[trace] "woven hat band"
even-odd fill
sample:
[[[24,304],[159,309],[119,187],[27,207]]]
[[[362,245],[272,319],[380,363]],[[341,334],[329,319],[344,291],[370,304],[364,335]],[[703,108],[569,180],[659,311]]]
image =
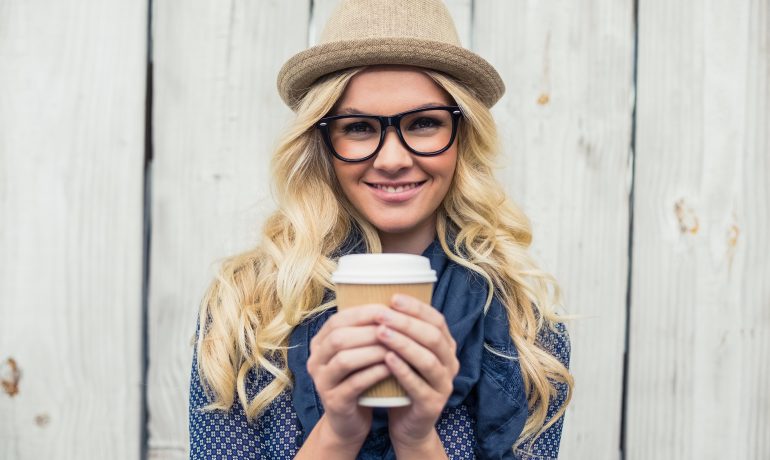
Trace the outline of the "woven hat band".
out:
[[[336,8],[323,30],[320,39],[320,43],[326,43],[345,40],[384,37],[407,37],[444,42],[460,46],[455,24],[442,0],[392,0],[388,1],[374,0],[343,0]]]

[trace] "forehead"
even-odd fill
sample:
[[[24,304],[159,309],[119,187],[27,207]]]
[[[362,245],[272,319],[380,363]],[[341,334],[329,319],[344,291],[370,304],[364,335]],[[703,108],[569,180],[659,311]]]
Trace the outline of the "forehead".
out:
[[[355,108],[367,113],[390,114],[408,110],[414,107],[430,103],[451,104],[452,100],[449,94],[428,76],[415,67],[387,65],[370,67],[353,76],[334,108],[339,111],[348,108]]]

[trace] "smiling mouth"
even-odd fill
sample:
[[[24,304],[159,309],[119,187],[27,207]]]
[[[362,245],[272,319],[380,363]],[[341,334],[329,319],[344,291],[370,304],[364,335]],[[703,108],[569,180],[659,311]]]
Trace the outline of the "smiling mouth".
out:
[[[413,189],[418,187],[428,181],[421,181],[408,184],[400,185],[395,187],[378,184],[366,183],[369,187],[373,188],[389,193],[399,193]]]

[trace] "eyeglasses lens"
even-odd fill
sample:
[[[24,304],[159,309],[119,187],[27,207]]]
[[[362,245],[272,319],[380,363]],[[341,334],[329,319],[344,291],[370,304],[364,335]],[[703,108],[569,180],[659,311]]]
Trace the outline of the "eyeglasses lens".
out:
[[[405,142],[412,149],[418,152],[427,154],[444,149],[451,141],[453,118],[450,112],[446,110],[426,110],[405,115],[400,122],[401,131]],[[329,136],[335,150],[339,155],[352,160],[363,158],[372,154],[378,147],[381,135],[381,125],[377,119],[361,117],[346,117],[332,120],[329,125]]]

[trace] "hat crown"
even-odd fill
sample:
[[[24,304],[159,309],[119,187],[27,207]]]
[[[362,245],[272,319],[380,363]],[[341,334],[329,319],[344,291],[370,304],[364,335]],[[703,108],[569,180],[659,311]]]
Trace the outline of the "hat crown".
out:
[[[293,110],[297,111],[304,97],[321,77],[349,68],[379,65],[407,65],[442,72],[464,85],[487,107],[492,107],[505,91],[505,85],[495,68],[481,56],[462,46],[453,20],[443,0],[342,0],[336,7],[322,30],[318,43],[290,57],[280,69],[277,79],[277,88],[282,99]]]
[[[326,24],[320,36],[320,43],[388,37],[407,37],[444,42],[457,46],[461,46],[454,22],[443,0],[342,0],[335,9]]]

